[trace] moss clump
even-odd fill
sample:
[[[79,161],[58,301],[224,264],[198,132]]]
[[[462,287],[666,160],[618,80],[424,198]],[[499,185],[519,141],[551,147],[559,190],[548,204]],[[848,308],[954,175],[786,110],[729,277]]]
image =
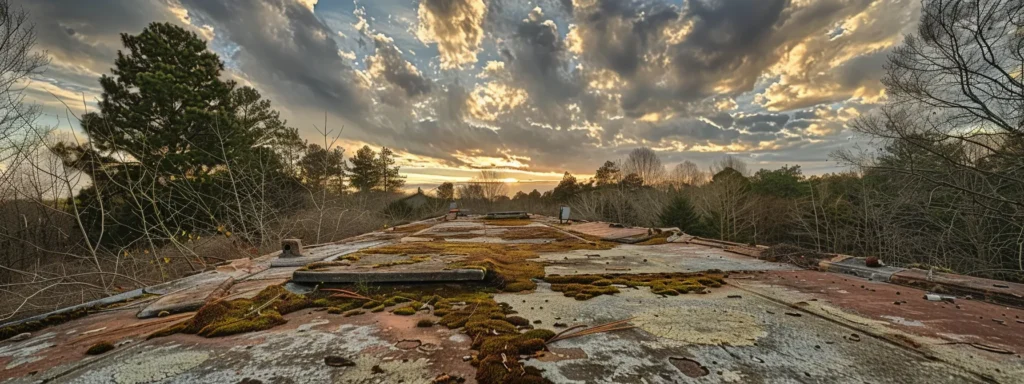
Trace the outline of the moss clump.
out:
[[[382,268],[400,265],[414,264],[423,262],[431,260],[431,256],[414,256],[408,259],[394,261],[383,263],[378,264],[371,266],[374,268]]]
[[[393,314],[398,315],[406,316],[410,316],[416,313],[417,311],[416,309],[411,306],[403,306],[392,311]]]
[[[480,344],[479,351],[481,355],[500,355],[501,353],[518,355],[527,354],[531,354],[544,349],[546,341],[556,334],[550,330],[538,329],[518,334],[491,337]]]
[[[374,313],[378,313],[384,311],[386,307],[384,304],[381,304],[377,306],[369,309],[370,311]]]
[[[525,326],[529,326],[530,324],[529,320],[519,316],[508,316],[504,319],[508,322],[518,327]]]
[[[399,295],[395,295],[388,298],[383,301],[383,305],[387,306],[391,306],[407,302],[414,301],[413,299]]]
[[[610,286],[598,286],[586,284],[552,284],[551,289],[557,292],[561,292],[567,297],[573,297],[578,300],[586,300],[599,295],[609,295],[621,292],[617,288]]]
[[[356,309],[345,312],[343,316],[345,317],[349,317],[359,315],[361,315],[365,313],[365,311],[360,309]]]
[[[433,321],[429,319],[422,319],[417,322],[416,326],[418,327],[425,328],[433,327],[435,325],[434,321]]]
[[[573,297],[579,300],[586,300],[599,295],[610,295],[620,292],[613,284],[622,285],[630,287],[649,287],[654,294],[673,296],[693,292],[704,293],[706,289],[721,287],[724,283],[724,276],[721,271],[710,271],[706,273],[672,273],[650,274],[616,274],[594,275],[549,276],[544,279],[552,284],[552,291],[562,292],[566,297]]]
[[[110,351],[116,348],[111,342],[107,341],[102,341],[93,345],[88,349],[84,352],[88,355],[99,355]]]
[[[330,293],[314,293],[307,296],[290,293],[281,286],[269,286],[250,299],[239,299],[228,301],[216,301],[202,306],[190,320],[156,332],[149,337],[158,337],[180,332],[208,337],[217,337],[268,329],[286,322],[283,315],[306,308],[321,307],[328,307],[330,311],[340,312],[359,307],[360,303],[356,300],[330,298]]]
[[[441,315],[438,324],[453,328],[464,327],[464,332],[474,340],[472,347],[479,351],[475,365],[477,365],[477,382],[484,384],[511,383],[546,383],[539,371],[523,366],[519,361],[519,355],[535,353],[545,348],[545,341],[554,336],[554,332],[547,330],[531,330],[520,334],[516,325],[530,322],[518,316],[507,316],[514,312],[507,304],[495,302],[491,295],[480,292],[468,293],[441,299],[435,305],[435,315]],[[505,359],[501,358],[504,352]]]
[[[354,302],[349,303],[345,303],[339,304],[335,306],[328,306],[328,314],[341,314],[353,309],[360,308],[362,303]]]

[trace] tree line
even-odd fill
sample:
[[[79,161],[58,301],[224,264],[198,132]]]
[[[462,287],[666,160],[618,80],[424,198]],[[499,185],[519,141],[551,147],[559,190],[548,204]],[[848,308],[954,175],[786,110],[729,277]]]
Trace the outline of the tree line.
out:
[[[26,12],[0,0],[0,31],[11,44],[0,45],[0,61],[11,64],[0,68],[5,85],[0,124],[0,245],[5,251],[0,253],[0,320],[17,315],[47,310],[200,271],[221,260],[269,252],[285,237],[299,237],[310,243],[332,241],[410,219],[381,208],[400,194],[405,182],[392,149],[363,147],[348,159],[338,143],[341,132],[318,126],[324,145],[306,143],[257,90],[223,78],[224,64],[195,33],[169,23],[152,23],[137,34],[124,34],[110,73],[98,79],[102,92],[96,110],[77,115],[78,106],[66,106],[67,123],[77,122],[81,128],[39,125],[39,108],[22,103],[18,84],[46,68],[46,57],[33,51],[35,33]]]

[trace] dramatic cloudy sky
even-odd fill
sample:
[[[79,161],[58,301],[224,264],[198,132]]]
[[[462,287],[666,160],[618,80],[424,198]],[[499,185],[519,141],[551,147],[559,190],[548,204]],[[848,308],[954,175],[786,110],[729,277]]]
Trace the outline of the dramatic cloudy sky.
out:
[[[152,21],[169,21],[195,30],[226,63],[225,77],[259,89],[310,142],[323,142],[316,134],[326,115],[329,129],[344,127],[343,147],[386,146],[396,149],[410,184],[431,188],[443,180],[466,180],[480,168],[501,167],[509,178],[522,181],[516,189],[547,188],[567,170],[588,178],[604,160],[621,158],[638,146],[654,147],[668,166],[688,159],[706,165],[728,153],[746,160],[755,169],[799,163],[810,174],[838,170],[827,155],[858,140],[844,128],[845,122],[886,99],[880,80],[887,53],[915,26],[919,11],[919,0],[537,0],[13,0],[34,15],[39,45],[53,58],[49,69],[30,84],[29,99],[45,107],[42,122],[70,127],[64,105],[76,113],[94,107],[99,95],[98,76],[108,72],[120,46],[119,33],[137,33]]]

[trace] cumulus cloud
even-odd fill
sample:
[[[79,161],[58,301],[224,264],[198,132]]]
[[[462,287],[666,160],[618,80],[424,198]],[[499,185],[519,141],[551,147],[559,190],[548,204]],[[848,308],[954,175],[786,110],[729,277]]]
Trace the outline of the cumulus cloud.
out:
[[[325,109],[338,110],[348,116],[357,117],[363,114],[368,103],[351,67],[341,56],[334,37],[336,33],[326,26],[306,5],[293,0],[268,0],[255,2],[246,0],[205,1],[201,0],[181,0],[182,4],[200,19],[216,27],[219,37],[238,47],[231,58],[248,80],[271,92],[276,96],[285,96],[308,105],[318,105]]]
[[[436,43],[440,54],[440,64],[443,69],[456,69],[468,64],[476,63],[484,35],[483,24],[486,15],[487,7],[482,0],[424,0],[420,2],[418,13],[418,37],[425,43]]]
[[[366,59],[366,63],[369,73],[376,78],[383,80],[404,90],[407,97],[413,97],[424,94],[429,93],[431,89],[431,81],[423,76],[416,66],[402,58],[402,53],[394,44],[393,40],[382,35],[377,35],[374,40],[375,46],[375,54]]]
[[[274,101],[294,125],[309,133],[325,112],[345,127],[346,141],[395,147],[409,163],[433,167],[511,167],[543,172],[591,170],[605,158],[615,158],[639,145],[649,145],[670,161],[710,159],[724,152],[743,153],[751,160],[824,159],[841,139],[847,121],[886,98],[880,80],[887,54],[914,25],[920,4],[913,0],[644,0],[630,1],[612,0],[423,0],[405,5],[392,2],[361,2],[354,8],[339,0],[113,0],[100,5],[68,0],[38,0],[24,5],[36,15],[40,44],[54,59],[49,71],[37,80],[46,84],[29,89],[33,99],[52,92],[63,98],[82,93],[98,95],[96,79],[109,68],[120,46],[118,32],[136,33],[151,21],[171,21],[197,31],[226,62],[225,76],[256,87]]]
[[[786,110],[842,101],[853,98],[863,102],[874,103],[884,99],[884,90],[880,81],[886,57],[894,46],[902,40],[902,36],[912,30],[920,12],[920,2],[913,0],[884,0],[872,2],[858,1],[846,9],[844,17],[832,20],[832,33],[810,35],[788,49],[769,73],[779,78],[757,96],[757,102],[770,110]]]

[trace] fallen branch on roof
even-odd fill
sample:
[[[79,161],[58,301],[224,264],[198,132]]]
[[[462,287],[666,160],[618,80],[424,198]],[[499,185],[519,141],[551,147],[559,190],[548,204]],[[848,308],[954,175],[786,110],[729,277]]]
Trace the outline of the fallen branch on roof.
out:
[[[573,333],[567,333],[571,331],[586,326],[575,326],[564,331],[556,335],[547,341],[546,344],[547,344],[566,339],[594,334],[635,328],[635,326],[626,324],[631,320],[635,318],[633,317],[625,319],[611,322],[583,329]]]

